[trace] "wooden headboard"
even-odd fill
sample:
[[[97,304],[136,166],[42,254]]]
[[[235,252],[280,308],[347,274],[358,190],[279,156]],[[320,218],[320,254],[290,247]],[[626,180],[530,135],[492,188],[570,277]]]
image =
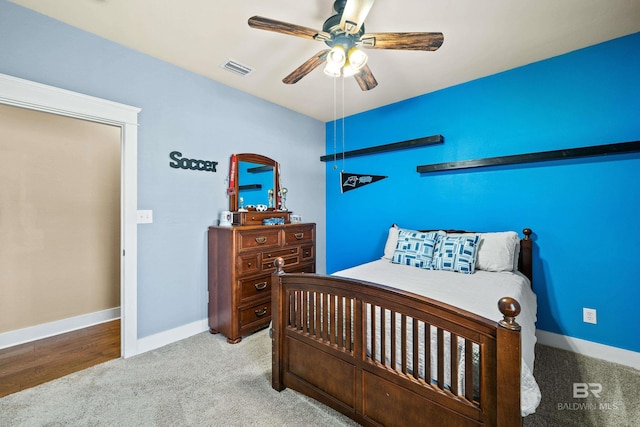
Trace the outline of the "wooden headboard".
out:
[[[520,241],[520,252],[519,257],[518,270],[528,277],[531,283],[533,284],[533,280],[532,273],[533,269],[532,250],[532,241],[530,237],[533,231],[529,228],[525,228],[523,231],[524,237]]]

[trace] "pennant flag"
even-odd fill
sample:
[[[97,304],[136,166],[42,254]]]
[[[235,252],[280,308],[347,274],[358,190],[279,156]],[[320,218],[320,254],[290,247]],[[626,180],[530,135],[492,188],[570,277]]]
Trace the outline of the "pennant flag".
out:
[[[367,185],[371,183],[379,181],[388,177],[387,176],[371,175],[349,173],[345,172],[340,172],[341,180],[341,189],[342,193]]]

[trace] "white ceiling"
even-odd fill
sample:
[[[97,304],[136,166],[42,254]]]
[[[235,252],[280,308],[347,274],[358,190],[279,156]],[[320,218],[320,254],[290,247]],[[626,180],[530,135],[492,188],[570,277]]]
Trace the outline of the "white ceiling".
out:
[[[444,43],[439,50],[432,52],[370,49],[368,64],[379,84],[376,88],[363,93],[352,77],[344,80],[344,108],[342,104],[342,80],[336,82],[337,114],[349,115],[413,97],[640,31],[640,0],[377,0],[365,22],[367,32],[421,31],[444,33]],[[293,86],[282,83],[282,79],[309,58],[327,46],[322,42],[250,28],[247,23],[249,16],[258,15],[320,30],[325,19],[333,14],[333,0],[161,0],[10,0],[16,3],[74,26],[319,120],[330,121],[334,118],[334,79],[325,76],[320,66]],[[243,77],[220,68],[229,58],[255,69],[253,73]]]

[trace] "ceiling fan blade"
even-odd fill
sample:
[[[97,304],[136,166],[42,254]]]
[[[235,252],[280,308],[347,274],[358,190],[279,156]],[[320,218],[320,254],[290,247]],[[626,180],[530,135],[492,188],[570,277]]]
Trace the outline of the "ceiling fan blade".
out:
[[[346,4],[342,13],[340,24],[340,28],[349,34],[355,34],[359,31],[375,0],[347,0]]]
[[[288,84],[293,84],[297,82],[308,74],[324,62],[329,51],[329,49],[326,49],[319,52],[308,60],[295,70],[283,79],[283,83]]]
[[[304,38],[324,41],[329,39],[332,37],[328,33],[307,27],[276,20],[259,16],[254,16],[248,19],[249,26],[253,28],[275,32]]]
[[[360,40],[361,45],[366,48],[387,49],[412,50],[435,51],[441,46],[444,40],[444,34],[437,32],[396,32],[394,33],[368,33],[363,35]]]
[[[378,84],[369,67],[365,64],[361,71],[354,75],[354,77],[361,89],[364,91],[370,90],[376,87]]]

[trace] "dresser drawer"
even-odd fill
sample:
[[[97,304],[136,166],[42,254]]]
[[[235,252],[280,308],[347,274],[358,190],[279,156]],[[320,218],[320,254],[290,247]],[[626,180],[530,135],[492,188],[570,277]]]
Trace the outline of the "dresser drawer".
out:
[[[312,260],[315,256],[314,246],[312,245],[306,245],[301,248],[301,260],[304,261]]]
[[[268,323],[271,319],[271,302],[270,300],[240,310],[240,329],[257,322],[261,324]]]
[[[314,243],[314,228],[311,226],[302,225],[295,227],[287,227],[285,230],[285,245],[291,245],[305,243]]]
[[[298,255],[300,248],[296,246],[297,247],[292,247],[285,249],[269,251],[262,251],[262,262],[264,263],[270,261],[274,261],[276,258],[281,257],[285,258],[288,257]]]
[[[260,272],[260,253],[255,253],[251,254],[242,255],[238,256],[237,267],[237,271],[238,275],[244,275],[256,273]]]
[[[241,301],[243,301],[251,298],[255,298],[270,297],[271,289],[271,275],[266,275],[256,278],[239,280],[240,293],[240,297]]]
[[[259,230],[246,230],[238,233],[238,246],[240,251],[248,250],[257,248],[276,247],[280,245],[280,230],[275,228],[271,229],[267,226]]]
[[[264,212],[257,211],[237,212],[233,212],[233,223],[237,225],[263,225],[263,221],[266,219],[275,218],[282,218],[287,225],[290,221],[290,212],[286,211],[277,211],[271,210]]]
[[[286,256],[282,257],[285,263],[284,266],[285,271],[289,271],[291,269],[287,267],[291,267],[300,263],[300,258],[296,252],[296,255],[290,256]],[[275,258],[271,260],[263,260],[262,267],[262,272],[271,272],[275,271]]]

